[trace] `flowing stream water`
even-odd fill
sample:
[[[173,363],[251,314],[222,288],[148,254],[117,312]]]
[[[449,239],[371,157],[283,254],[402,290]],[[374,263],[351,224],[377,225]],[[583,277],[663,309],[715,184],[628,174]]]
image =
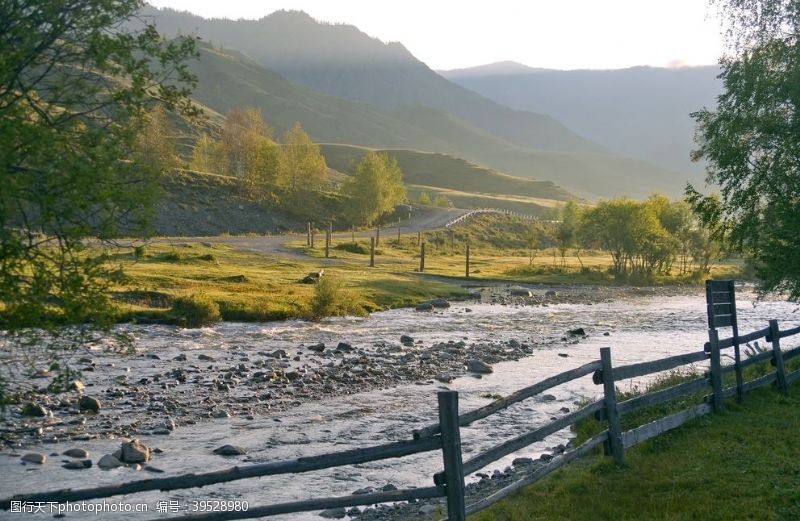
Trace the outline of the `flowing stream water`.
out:
[[[596,304],[566,304],[546,306],[506,306],[483,303],[458,303],[440,314],[424,314],[405,309],[376,313],[364,319],[333,319],[314,324],[295,321],[263,324],[226,323],[207,330],[188,332],[166,327],[140,326],[135,329],[140,345],[159,353],[204,348],[224,349],[234,344],[240,349],[289,348],[298,344],[344,338],[356,345],[396,339],[405,332],[429,345],[436,342],[465,339],[469,342],[528,341],[561,334],[575,327],[585,327],[588,337],[576,343],[555,342],[538,346],[530,357],[495,364],[493,373],[480,378],[465,374],[449,384],[419,382],[377,391],[341,395],[304,403],[285,412],[256,416],[251,420],[241,417],[205,420],[176,430],[171,436],[142,436],[143,443],[163,450],[153,462],[166,473],[154,475],[122,468],[106,471],[94,467],[81,471],[63,469],[55,461],[42,466],[21,465],[17,455],[28,450],[0,451],[0,496],[70,487],[82,487],[219,469],[246,462],[265,462],[374,445],[389,441],[410,439],[412,430],[435,421],[437,390],[457,389],[462,412],[488,403],[493,395],[505,395],[552,375],[599,358],[599,347],[610,346],[615,366],[699,350],[707,339],[704,296],[698,291],[689,295],[663,296],[657,292]],[[148,519],[167,516],[156,512],[156,501],[183,501],[207,499],[241,499],[253,506],[305,498],[344,495],[365,487],[379,488],[388,483],[400,487],[432,485],[432,474],[442,469],[440,451],[410,457],[295,475],[244,480],[192,490],[148,493],[113,499],[127,503],[147,503],[147,514],[104,514],[96,519]],[[533,398],[461,430],[465,457],[563,414],[562,408],[573,410],[581,399],[599,397],[601,390],[588,376],[547,392],[553,396]],[[782,329],[800,324],[795,305],[781,301],[757,301],[747,289],[738,295],[739,324],[742,333],[765,327],[769,318],[779,319]],[[517,456],[536,457],[571,438],[566,429],[483,470],[503,469]],[[38,447],[41,452],[56,453],[77,445],[89,449],[93,457],[114,451],[121,441],[105,439],[78,444],[59,442]],[[211,454],[212,449],[227,443],[246,447],[248,456],[231,459]],[[52,515],[15,514],[0,511],[0,519],[50,519]],[[282,517],[290,519],[320,519],[315,513]],[[620,384],[623,389],[646,383],[641,379]],[[68,519],[89,519],[89,514],[70,513]]]

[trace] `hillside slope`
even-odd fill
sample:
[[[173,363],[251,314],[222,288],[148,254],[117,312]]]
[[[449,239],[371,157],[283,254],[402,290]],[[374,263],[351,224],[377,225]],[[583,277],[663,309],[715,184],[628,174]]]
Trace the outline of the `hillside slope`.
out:
[[[385,110],[324,94],[292,83],[273,71],[262,67],[238,52],[218,49],[204,43],[200,47],[200,59],[191,63],[191,69],[199,79],[194,95],[199,102],[215,111],[223,113],[236,106],[251,106],[260,108],[268,123],[280,134],[298,120],[317,142],[350,143],[374,148],[422,150],[447,154],[481,164],[512,175],[553,182],[581,196],[594,197],[609,197],[620,194],[643,197],[656,190],[677,196],[683,185],[682,179],[676,182],[671,173],[640,161],[610,155],[536,150],[515,144],[477,128],[444,112],[417,105]],[[550,197],[545,192],[538,197]]]
[[[444,110],[477,127],[523,146],[548,150],[602,152],[602,148],[572,131],[548,115],[510,109],[449,81],[430,69],[398,43],[386,44],[363,33],[354,26],[318,22],[305,13],[296,11],[279,11],[258,20],[207,19],[185,12],[147,7],[143,13],[154,20],[160,32],[170,36],[193,33],[216,45],[241,51],[261,65],[274,70],[291,80],[332,95],[385,108],[419,104]]]
[[[441,72],[445,77],[501,103],[517,109],[547,113],[581,134],[616,152],[652,162],[665,168],[693,174],[698,181],[704,165],[690,162],[689,154],[692,149],[695,124],[689,114],[707,106],[714,106],[716,98],[721,92],[721,84],[717,77],[720,69],[716,66],[673,68],[636,67],[617,70],[580,70],[564,71],[527,68],[521,64],[499,63],[465,69]]]

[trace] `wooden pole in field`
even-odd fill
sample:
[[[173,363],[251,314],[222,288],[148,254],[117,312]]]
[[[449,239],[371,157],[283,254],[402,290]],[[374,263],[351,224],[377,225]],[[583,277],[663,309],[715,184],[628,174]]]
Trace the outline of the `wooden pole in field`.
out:
[[[370,250],[370,267],[374,267],[375,265],[374,259],[375,257],[375,250],[376,242],[375,237],[371,237],[370,240],[371,245]]]
[[[398,245],[399,245],[401,237],[401,220],[398,216],[397,235],[397,239]]]
[[[468,278],[470,277],[470,245],[467,243],[465,247],[465,277]]]
[[[325,257],[329,259],[329,252],[331,237],[331,235],[330,231],[326,231],[325,242]]]
[[[311,222],[308,222],[307,225],[307,246],[311,246]]]
[[[420,261],[419,272],[424,272],[425,264],[425,244],[421,242],[420,247]]]

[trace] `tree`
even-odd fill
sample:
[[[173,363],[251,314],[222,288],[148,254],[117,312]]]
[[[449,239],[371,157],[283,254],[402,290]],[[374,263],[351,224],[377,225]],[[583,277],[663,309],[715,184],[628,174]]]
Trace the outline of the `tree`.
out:
[[[420,193],[419,198],[419,204],[424,205],[431,205],[431,200],[429,194],[424,191]]]
[[[345,183],[342,189],[343,193],[349,198],[348,215],[353,223],[369,225],[373,224],[380,216],[393,210],[395,206],[404,200],[406,194],[402,179],[403,175],[395,159],[385,154],[370,152],[365,155],[357,166],[354,173]]]
[[[569,200],[561,210],[561,219],[557,227],[555,235],[556,242],[561,258],[561,267],[565,267],[565,258],[567,250],[577,246],[578,232],[580,224],[580,210],[578,206],[574,201]],[[578,250],[577,255],[582,267],[583,265]]]
[[[704,223],[714,229],[716,238],[723,239],[730,247],[753,257],[757,274],[762,280],[764,290],[786,291],[791,299],[800,300],[800,204],[800,91],[797,87],[800,74],[800,8],[795,0],[722,0],[718,3],[727,23],[728,52],[720,61],[723,90],[714,109],[704,109],[692,114],[698,125],[698,147],[693,153],[693,159],[705,159],[708,163],[708,182],[717,185],[720,191],[719,204],[714,204],[691,185],[687,186],[687,198]]]
[[[198,112],[188,98],[194,81],[184,62],[195,54],[195,40],[186,37],[164,42],[151,24],[143,23],[140,29],[127,30],[122,27],[144,4],[138,0],[19,0],[0,4],[0,208],[0,327],[12,335],[31,325],[39,330],[63,324],[103,324],[110,319],[107,285],[116,272],[103,257],[85,249],[85,238],[90,236],[104,242],[123,230],[130,235],[144,230],[150,218],[158,186],[159,167],[135,157],[141,132],[147,127],[147,112],[156,100],[169,110],[195,116]]]
[[[178,166],[180,162],[177,151],[175,131],[163,106],[158,104],[143,117],[142,130],[139,134],[135,144],[132,157],[139,165],[157,172],[164,173]]]
[[[326,162],[317,144],[313,143],[298,121],[297,122],[283,135],[287,190],[291,193],[302,191],[310,192],[323,190],[329,186]]]
[[[192,155],[190,163],[190,168],[195,171],[225,175],[227,174],[227,162],[225,152],[222,144],[203,133],[197,140],[192,151]]]
[[[438,195],[434,198],[433,205],[440,208],[448,208],[451,206],[451,202],[446,196],[439,194],[441,195]]]

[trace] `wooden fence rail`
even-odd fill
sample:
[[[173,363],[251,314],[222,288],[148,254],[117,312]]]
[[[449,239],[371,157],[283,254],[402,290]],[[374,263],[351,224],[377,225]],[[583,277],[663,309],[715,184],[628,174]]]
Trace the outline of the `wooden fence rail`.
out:
[[[325,509],[445,497],[449,521],[464,521],[466,515],[480,511],[601,445],[619,463],[623,462],[626,449],[679,426],[691,419],[721,409],[723,399],[775,383],[781,392],[800,377],[800,369],[786,374],[785,362],[800,355],[800,346],[782,351],[779,340],[800,333],[800,327],[780,331],[777,321],[771,320],[768,327],[736,338],[719,339],[713,329],[702,351],[672,356],[652,361],[613,367],[610,348],[600,348],[600,359],[550,377],[476,409],[459,414],[457,391],[438,392],[439,422],[413,431],[411,439],[364,448],[274,462],[241,466],[200,474],[193,473],[83,489],[64,489],[41,493],[18,495],[0,501],[0,510],[9,510],[14,502],[50,502],[83,501],[155,490],[165,491],[198,487],[255,477],[300,473],[402,457],[432,451],[442,451],[443,470],[433,475],[433,486],[349,496],[310,499],[256,507],[245,511],[208,513],[173,518],[192,521],[216,521],[252,518]],[[497,444],[463,462],[460,428],[493,415],[513,405],[590,374],[595,385],[603,385],[603,397],[544,425]],[[592,416],[607,425],[602,432],[547,462],[525,477],[470,505],[466,504],[464,481],[466,476]],[[620,381],[659,373],[698,362],[709,362],[710,370],[697,378],[618,402],[615,385]],[[622,432],[620,418],[628,413],[682,397],[699,396],[700,403],[678,412]],[[738,364],[722,366],[720,360],[722,350],[762,338],[771,343],[771,349],[760,352]],[[771,360],[774,371],[739,385],[722,388],[722,374]]]

